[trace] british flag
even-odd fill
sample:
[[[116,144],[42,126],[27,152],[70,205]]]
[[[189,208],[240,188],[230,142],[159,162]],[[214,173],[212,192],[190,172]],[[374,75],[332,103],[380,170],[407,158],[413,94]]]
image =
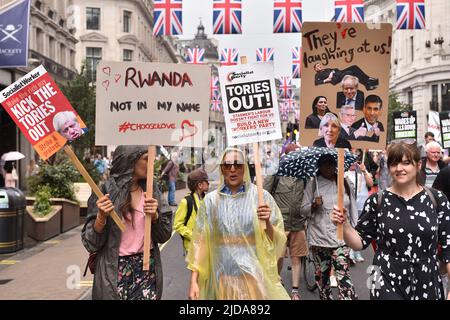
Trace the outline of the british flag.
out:
[[[288,113],[287,106],[285,102],[281,102],[279,108],[281,117],[281,121],[287,121],[288,119]]]
[[[425,29],[426,26],[425,21],[425,5],[424,0],[397,0],[397,29]]]
[[[220,89],[219,79],[217,76],[213,75],[211,78],[210,85],[210,99],[213,100],[218,100],[221,98]]]
[[[238,65],[239,51],[237,48],[222,48],[220,52],[220,60],[221,66],[225,66]]]
[[[274,48],[257,48],[256,51],[256,58],[257,62],[261,62],[274,61]]]
[[[211,100],[211,111],[216,111],[220,112],[221,110],[221,101],[219,100]]]
[[[182,34],[182,0],[154,0],[154,21],[153,34],[154,36],[169,35],[177,35]]]
[[[242,34],[242,26],[241,22],[242,12],[242,5],[241,0],[214,0],[213,5],[213,34]]]
[[[204,62],[204,55],[205,49],[197,48],[187,48],[187,63],[192,64],[203,64]]]
[[[297,33],[301,32],[302,22],[302,0],[274,0],[274,23],[273,27],[274,33]]]
[[[290,98],[288,99],[286,99],[285,102],[288,114],[290,112],[295,112],[296,108],[296,103],[294,99]]]
[[[335,3],[335,18],[336,22],[364,22],[364,5],[363,0],[336,0]]]
[[[280,98],[285,99],[291,98],[293,93],[293,89],[291,80],[293,79],[290,77],[282,76],[280,79],[280,88],[279,86],[280,94]]]
[[[300,73],[301,67],[301,48],[299,47],[293,47],[292,50],[292,77],[293,79],[300,78],[301,76],[301,71]]]

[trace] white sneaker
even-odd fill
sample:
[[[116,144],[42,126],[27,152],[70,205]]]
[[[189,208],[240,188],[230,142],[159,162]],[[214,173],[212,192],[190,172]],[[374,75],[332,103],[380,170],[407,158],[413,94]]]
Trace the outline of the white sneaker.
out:
[[[355,254],[355,261],[358,262],[363,262],[365,261],[360,251],[356,251]]]
[[[337,286],[337,281],[336,276],[332,275],[334,276],[330,276],[330,286],[333,287],[337,287],[338,285]]]

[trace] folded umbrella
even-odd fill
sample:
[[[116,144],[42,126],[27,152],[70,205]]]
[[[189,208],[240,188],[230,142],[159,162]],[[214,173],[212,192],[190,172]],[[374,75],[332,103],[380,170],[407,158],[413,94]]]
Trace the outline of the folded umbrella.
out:
[[[315,176],[318,170],[318,160],[324,155],[328,154],[333,156],[337,162],[338,157],[335,149],[320,147],[312,147],[310,148],[291,152],[283,157],[280,161],[279,168],[277,174],[279,176],[285,176],[299,178],[303,179]],[[344,160],[344,169],[348,170],[352,164],[358,160],[358,156],[348,151],[345,151]]]

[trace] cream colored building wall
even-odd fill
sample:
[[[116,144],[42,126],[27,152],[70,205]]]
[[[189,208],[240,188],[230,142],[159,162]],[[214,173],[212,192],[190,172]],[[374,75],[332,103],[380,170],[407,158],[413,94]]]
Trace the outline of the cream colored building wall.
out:
[[[148,61],[177,62],[174,49],[167,41],[152,36],[152,1],[146,0],[70,0],[73,6],[74,18],[74,25],[76,29],[76,35],[79,41],[77,46],[76,63],[77,69],[80,69],[82,63],[86,56],[86,47],[93,47],[102,48],[102,59],[112,61],[123,61],[123,49],[133,50],[133,61]],[[100,30],[90,30],[86,29],[86,7],[100,8]],[[131,24],[131,30],[127,33],[123,32],[123,11],[128,11],[132,13]]]
[[[408,103],[408,91],[413,93],[413,108],[418,114],[418,140],[421,141],[427,127],[427,116],[430,109],[430,103],[432,99],[432,85],[438,84],[439,110],[442,111],[441,92],[442,88],[441,83],[450,83],[450,0],[425,0],[426,30],[396,30],[396,7],[395,0],[368,0],[365,5],[366,21],[379,22],[390,22],[394,25],[393,36],[390,87],[391,91],[398,93],[399,100],[404,103]],[[434,42],[440,37],[444,38],[442,46]],[[410,42],[413,41],[413,50]],[[425,44],[429,41],[429,47]]]

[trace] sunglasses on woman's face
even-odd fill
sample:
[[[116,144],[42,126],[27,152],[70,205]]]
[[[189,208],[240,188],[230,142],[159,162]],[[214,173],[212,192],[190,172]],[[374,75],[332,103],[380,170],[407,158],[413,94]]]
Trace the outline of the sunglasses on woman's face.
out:
[[[231,169],[233,165],[236,170],[241,170],[243,167],[245,165],[241,162],[236,161],[232,162],[225,162],[221,164],[221,166],[223,169],[228,171],[231,170]]]

